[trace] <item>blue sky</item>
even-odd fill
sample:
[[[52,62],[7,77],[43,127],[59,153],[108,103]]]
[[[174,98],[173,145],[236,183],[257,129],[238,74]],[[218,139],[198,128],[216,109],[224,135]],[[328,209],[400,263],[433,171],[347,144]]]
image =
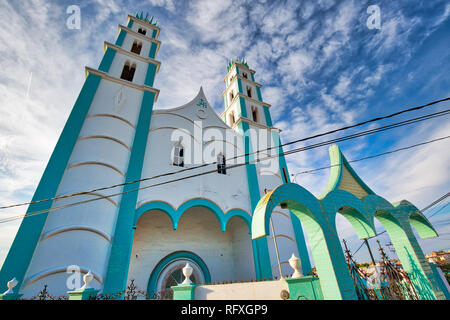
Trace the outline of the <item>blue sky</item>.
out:
[[[281,139],[286,142],[450,96],[450,18],[450,5],[444,1],[267,1],[195,1],[149,0],[45,1],[41,0],[11,1],[0,2],[0,68],[0,204],[8,204],[30,200],[84,80],[84,66],[97,67],[103,55],[103,41],[115,42],[117,34],[117,24],[126,24],[126,15],[142,10],[156,16],[161,30],[160,38],[162,45],[157,58],[162,64],[154,86],[162,91],[155,108],[175,107],[190,101],[202,85],[209,101],[219,115],[223,109],[222,91],[227,62],[231,57],[245,57],[251,68],[257,71],[255,79],[262,84],[263,99],[270,104],[274,125],[282,130]],[[392,202],[407,199],[421,208],[450,190],[450,143],[446,140],[422,147],[367,161],[355,163],[354,168],[373,190]],[[449,135],[450,123],[446,117],[436,119],[339,144],[345,155],[350,160]],[[328,151],[325,147],[287,157],[290,174],[329,165]],[[437,239],[419,240],[425,252],[450,248],[449,205],[431,219],[441,236]],[[328,169],[317,173],[297,176],[295,180],[316,195],[320,194],[328,179]],[[19,221],[0,225],[0,264],[6,255],[19,225]],[[339,235],[349,241],[349,248],[355,250],[360,244],[350,224],[338,216]],[[66,7],[77,4],[81,9],[81,30],[68,30]],[[381,29],[367,29],[368,7],[374,4],[379,5],[381,16]],[[445,103],[396,120],[446,109],[449,104]],[[24,207],[0,212],[3,217],[24,213]],[[362,248],[355,257],[359,261],[368,261],[367,249]],[[390,241],[385,234],[377,238],[384,244]],[[371,128],[393,122],[385,121],[366,127]],[[425,213],[432,214],[438,207]]]

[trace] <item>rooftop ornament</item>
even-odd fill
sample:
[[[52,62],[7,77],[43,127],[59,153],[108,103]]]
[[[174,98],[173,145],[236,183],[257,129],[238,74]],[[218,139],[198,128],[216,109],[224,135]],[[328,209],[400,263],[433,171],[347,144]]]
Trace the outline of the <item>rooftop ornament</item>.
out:
[[[243,65],[248,68],[249,68],[247,61],[243,58],[237,57],[237,58],[233,60],[233,59],[230,60],[227,67],[228,72],[234,63],[238,63]]]
[[[157,23],[156,18],[154,21],[154,16],[151,17],[149,21],[148,17],[149,17],[148,11],[145,16],[144,18],[144,12],[142,11],[137,13],[136,13],[135,17],[140,20],[144,20],[143,21],[155,26],[157,26]]]

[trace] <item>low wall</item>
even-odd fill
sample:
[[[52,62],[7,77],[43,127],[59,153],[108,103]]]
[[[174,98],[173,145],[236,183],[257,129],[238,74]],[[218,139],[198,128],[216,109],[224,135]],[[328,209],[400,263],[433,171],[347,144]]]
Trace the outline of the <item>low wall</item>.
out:
[[[182,285],[171,287],[174,291],[174,300],[290,300],[323,300],[319,279],[311,276],[307,276],[296,279],[288,278],[289,279],[255,282],[208,285]]]
[[[282,300],[280,294],[282,290],[288,290],[288,284],[283,280],[277,280],[273,281],[253,282],[227,284],[199,286],[195,288],[195,300]]]

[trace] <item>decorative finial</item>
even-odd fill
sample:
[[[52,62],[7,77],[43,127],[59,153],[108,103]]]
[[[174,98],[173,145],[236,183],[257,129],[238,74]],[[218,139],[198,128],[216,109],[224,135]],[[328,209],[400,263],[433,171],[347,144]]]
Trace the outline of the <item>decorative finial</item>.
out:
[[[5,293],[4,291],[4,295],[14,294],[13,293],[13,288],[17,286],[18,282],[15,277],[8,282],[7,283],[8,290]]]
[[[184,285],[188,285],[192,284],[192,280],[191,282],[190,277],[192,275],[193,269],[189,264],[190,263],[186,263],[185,267],[182,270],[183,274],[185,277],[184,281],[181,283]]]
[[[289,260],[289,265],[294,269],[294,273],[292,276],[294,279],[302,277],[303,275],[299,270],[301,266],[300,261],[301,260],[294,255],[294,254],[294,252]]]
[[[82,289],[91,289],[91,288],[89,284],[93,279],[94,277],[90,270],[89,269],[88,273],[83,276],[84,286],[83,285]]]

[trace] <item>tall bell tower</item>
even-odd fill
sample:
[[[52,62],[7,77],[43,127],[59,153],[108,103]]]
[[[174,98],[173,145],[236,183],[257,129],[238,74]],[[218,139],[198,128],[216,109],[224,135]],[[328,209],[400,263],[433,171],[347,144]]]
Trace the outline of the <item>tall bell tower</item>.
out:
[[[290,182],[289,175],[280,139],[280,130],[273,126],[269,109],[271,105],[262,100],[261,89],[262,85],[255,81],[255,71],[249,68],[248,63],[243,59],[238,58],[229,62],[228,67],[228,72],[224,80],[226,88],[222,95],[224,99],[225,109],[221,116],[222,120],[233,129],[237,131],[244,137],[246,168],[252,210],[254,210],[258,202],[266,192],[275,188],[281,184]],[[263,278],[290,273],[287,261],[293,253],[301,259],[303,272],[308,273],[312,269],[308,254],[301,224],[297,217],[287,210],[278,207],[272,218],[272,235],[266,239],[258,239],[254,245],[255,267],[257,275]],[[255,156],[255,151],[261,151]]]
[[[137,192],[129,192],[139,187],[139,183],[127,184],[123,187],[84,193],[75,197],[46,200],[65,195],[140,180],[145,150],[153,107],[159,92],[153,85],[161,63],[155,60],[160,46],[158,39],[160,30],[154,21],[141,13],[134,16],[128,15],[126,26],[119,24],[117,40],[113,43],[105,42],[103,58],[98,68],[86,67],[86,79],[52,154],[24,218],[0,272],[0,292],[6,291],[5,284],[14,277],[18,280],[17,290],[26,297],[34,295],[47,284],[51,295],[64,295],[69,289],[67,285],[68,270],[78,269],[82,274],[91,271],[94,276],[93,287],[118,292],[125,288],[127,272],[121,261],[128,259],[131,252],[130,240],[133,235],[133,217],[128,213],[133,211],[136,205]],[[118,196],[110,196],[121,192]]]

